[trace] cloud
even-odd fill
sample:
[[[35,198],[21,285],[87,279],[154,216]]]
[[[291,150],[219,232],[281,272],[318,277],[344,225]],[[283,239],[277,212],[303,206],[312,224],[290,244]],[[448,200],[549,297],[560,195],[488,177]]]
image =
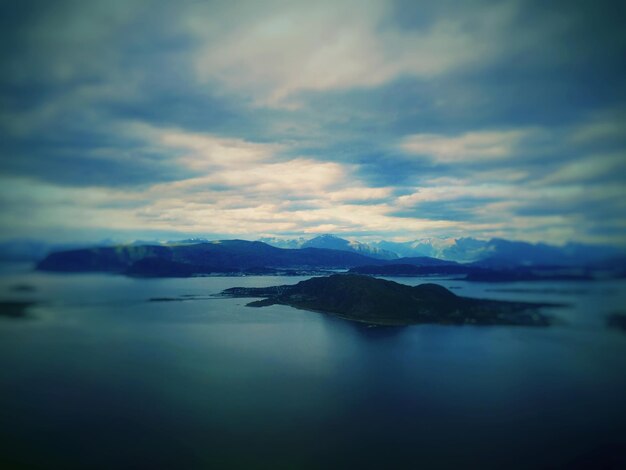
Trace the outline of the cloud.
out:
[[[278,231],[300,231],[312,233],[332,226],[334,231],[361,229],[367,225],[374,225],[381,228],[389,224],[383,209],[371,203],[389,196],[391,188],[369,188],[353,177],[354,166],[299,157],[289,158],[281,155],[282,147],[272,144],[254,143],[239,139],[223,138],[207,134],[129,123],[124,127],[126,138],[131,139],[139,148],[156,149],[169,156],[169,162],[192,169],[198,175],[167,182],[132,188],[66,188],[47,183],[36,183],[34,192],[27,189],[34,184],[32,180],[9,178],[0,195],[13,210],[4,213],[3,224],[30,230],[48,226],[85,227],[104,229],[169,231],[174,227],[179,230],[196,232],[244,234]],[[34,217],[28,221],[20,221],[18,214],[27,205]]]
[[[449,136],[433,134],[417,134],[406,137],[399,146],[406,153],[429,157],[437,163],[473,163],[477,162],[507,159],[513,155],[521,141],[531,133],[527,130],[509,130],[507,131],[482,131],[470,132],[455,136]]]
[[[270,159],[283,150],[283,146],[276,144],[258,143],[235,138],[226,138],[206,133],[191,132],[180,129],[170,128],[160,128],[137,122],[133,122],[126,126],[126,132],[130,135],[144,140],[147,144],[159,149],[169,149],[178,163],[193,171],[206,171],[216,167],[231,167],[242,169]]]
[[[294,158],[282,155],[287,150],[283,145],[251,142],[241,139],[225,138],[203,133],[197,133],[176,129],[153,127],[139,124],[129,126],[129,132],[144,141],[146,145],[158,145],[162,151],[168,154],[179,164],[196,172],[197,176],[192,178],[180,179],[175,182],[156,186],[157,191],[168,189],[199,192],[204,188],[214,189],[219,188],[220,192],[231,190],[240,191],[244,194],[266,194],[278,197],[301,197],[309,194],[316,195],[337,187],[346,179],[349,170],[346,166],[333,162],[322,162],[314,159],[298,157]]]
[[[312,2],[273,2],[261,4],[247,3],[253,14],[237,18],[236,26],[226,32],[211,22],[207,23],[202,15],[189,17],[187,21],[192,31],[202,38],[205,45],[200,47],[195,58],[196,71],[201,80],[218,80],[229,89],[246,92],[261,104],[288,105],[291,96],[305,90],[321,91],[359,87],[376,87],[405,75],[417,77],[433,77],[464,65],[482,60],[494,53],[496,44],[490,40],[492,35],[504,28],[516,9],[511,2],[492,7],[475,20],[478,24],[469,29],[465,20],[452,14],[437,19],[426,28],[404,29],[390,27],[386,21],[391,13],[390,2],[375,0],[359,1]],[[226,12],[227,18],[233,13]]]
[[[626,117],[622,116],[617,116],[612,118],[605,117],[604,119],[591,122],[578,127],[572,134],[571,141],[575,144],[584,144],[589,143],[596,144],[602,141],[621,141],[625,138],[626,124]]]
[[[626,42],[622,25],[611,2],[554,2],[549,8],[531,1],[487,2],[349,0],[310,2],[146,1],[47,2],[31,0],[8,7],[0,32],[0,175],[1,233],[48,233],[51,227],[103,231],[218,233],[233,236],[335,232],[366,237],[497,236],[558,242],[574,239],[626,243],[618,228],[624,225],[626,87],[622,73]]]
[[[85,229],[98,229],[103,231],[118,230],[133,230],[141,226],[141,221],[135,217],[135,210],[147,203],[136,194],[114,189],[94,188],[68,188],[29,179],[0,176],[0,198],[2,209],[0,216],[0,226],[8,236],[21,235],[25,233],[36,234],[46,233],[50,230],[64,230],[68,232]]]
[[[599,154],[594,154],[586,156],[564,164],[543,179],[543,184],[563,184],[572,183],[595,182],[604,183],[617,181],[622,183],[626,182],[626,153],[618,152],[619,153]]]

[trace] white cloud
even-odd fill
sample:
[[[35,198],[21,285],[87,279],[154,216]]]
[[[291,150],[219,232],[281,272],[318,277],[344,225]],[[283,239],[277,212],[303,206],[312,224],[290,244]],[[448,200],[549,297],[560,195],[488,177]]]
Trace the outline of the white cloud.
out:
[[[530,135],[530,130],[517,129],[504,131],[483,131],[469,132],[454,136],[449,136],[437,134],[417,134],[408,136],[401,142],[400,147],[406,153],[429,157],[438,163],[468,163],[506,159],[512,155],[522,140]]]
[[[248,167],[273,158],[284,148],[277,144],[258,143],[235,138],[226,138],[206,133],[195,133],[173,128],[161,128],[150,126],[140,123],[130,123],[125,126],[124,132],[129,135],[143,139],[150,146],[161,152],[165,149],[172,153],[177,162],[189,169],[199,171],[206,171],[215,167],[240,169],[244,170]]]
[[[389,198],[393,188],[385,187],[374,188],[366,187],[351,187],[353,188],[340,189],[329,194],[329,198],[331,201],[356,202],[374,201]]]
[[[278,197],[320,195],[346,181],[351,167],[333,162],[324,162],[309,158],[293,157],[288,159],[280,154],[287,150],[283,145],[250,142],[243,139],[229,138],[203,133],[190,132],[179,129],[161,128],[139,124],[127,125],[127,133],[144,140],[146,145],[166,154],[170,154],[175,161],[196,172],[198,176],[169,183],[155,185],[152,189],[153,196],[158,197],[159,193],[176,191],[182,194],[190,191],[193,198],[204,190],[208,192],[217,191],[223,193],[231,191],[260,196],[264,194]]]
[[[626,133],[626,117],[622,116],[612,117],[603,116],[605,118],[586,123],[572,130],[570,138],[573,144],[596,143],[613,139],[623,138]]]
[[[626,178],[626,155],[622,151],[617,153],[601,154],[595,154],[581,158],[565,164],[541,180],[543,184],[558,184],[579,183],[596,179],[601,178],[609,179],[612,175],[621,175]]]
[[[489,184],[475,185],[463,180],[457,180],[446,185],[429,186],[420,188],[415,192],[409,195],[405,195],[397,198],[397,204],[401,207],[411,207],[422,202],[445,201],[449,201],[467,199],[501,199],[509,197],[513,186],[509,185],[493,184]]]
[[[210,191],[217,187],[221,192],[230,191],[238,191],[244,194],[259,196],[265,195],[279,198],[313,196],[323,195],[346,180],[347,174],[345,168],[340,164],[329,162],[321,162],[309,159],[298,158],[283,162],[258,162],[250,167],[230,165],[222,168],[218,168],[203,176],[155,186],[156,191],[175,189],[183,192],[190,191],[201,191],[203,187]]]

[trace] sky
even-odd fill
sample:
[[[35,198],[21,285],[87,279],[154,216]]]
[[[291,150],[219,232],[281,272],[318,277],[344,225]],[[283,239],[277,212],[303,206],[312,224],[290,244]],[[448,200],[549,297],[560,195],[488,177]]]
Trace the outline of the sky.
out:
[[[142,0],[42,1],[0,1],[0,240],[21,237],[58,240],[101,239],[164,239],[189,236],[254,239],[265,236],[293,238],[328,233],[364,241],[382,239],[404,241],[427,237],[494,237],[559,244],[577,242],[626,245],[626,3],[613,1],[422,1],[418,0],[246,1],[146,1]]]

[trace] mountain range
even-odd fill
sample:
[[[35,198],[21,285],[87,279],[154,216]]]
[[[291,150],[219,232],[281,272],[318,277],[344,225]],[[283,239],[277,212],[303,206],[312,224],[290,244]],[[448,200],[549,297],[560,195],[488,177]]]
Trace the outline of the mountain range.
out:
[[[223,240],[190,244],[154,245],[128,245],[70,250],[51,253],[36,265],[39,270],[69,272],[115,272],[138,276],[159,277],[165,276],[184,277],[201,274],[246,272],[257,273],[267,273],[274,269],[296,269],[301,270],[340,269],[371,264],[383,261],[346,251],[315,248],[305,248],[294,250],[277,248],[261,242],[253,242],[242,240]]]
[[[462,271],[466,268],[453,267],[457,262],[467,267],[497,270],[542,267],[583,267],[614,272],[625,272],[626,257],[622,251],[613,247],[570,243],[563,246],[548,245],[498,239],[484,240],[470,238],[448,239],[429,238],[408,242],[381,241],[369,244],[326,234],[308,240],[267,238],[254,242],[239,240],[210,241],[200,238],[162,242],[138,241],[129,244],[119,245],[108,239],[97,245],[75,244],[53,245],[31,240],[0,243],[0,260],[19,261],[38,261],[40,269],[67,271],[102,271],[127,272],[141,275],[150,271],[166,274],[191,275],[212,272],[236,272],[250,270],[262,273],[267,269],[282,268],[314,269],[351,268],[361,266],[406,265],[420,266],[423,272],[435,271],[425,267],[449,265],[442,272]],[[385,268],[382,272],[414,272],[411,268]]]
[[[184,277],[214,274],[318,274],[325,271],[351,269],[354,273],[395,276],[418,275],[465,275],[469,280],[486,281],[555,279],[574,280],[595,278],[599,276],[622,277],[626,274],[623,259],[613,258],[604,263],[580,264],[576,267],[565,265],[553,265],[546,261],[540,264],[541,258],[536,254],[537,265],[514,264],[513,258],[489,258],[473,263],[461,263],[429,257],[406,257],[394,259],[378,259],[355,252],[349,245],[341,244],[345,249],[336,249],[305,247],[297,249],[278,248],[259,241],[227,240],[204,242],[194,240],[160,245],[144,245],[134,244],[65,250],[51,253],[37,264],[38,270],[65,272],[110,272],[142,277]]]
[[[427,257],[462,263],[479,263],[485,266],[495,267],[544,265],[577,266],[597,262],[617,256],[621,250],[607,246],[574,243],[558,246],[541,243],[534,244],[526,242],[508,240],[496,238],[485,240],[470,238],[425,238],[408,242],[378,241],[370,244],[344,239],[330,234],[326,234],[307,240],[302,238],[294,239],[262,238],[260,241],[277,247],[290,249],[308,247],[326,248],[356,252],[373,258],[390,260],[408,257]]]
[[[398,253],[370,244],[363,243],[358,241],[344,239],[330,234],[324,234],[308,240],[303,238],[293,239],[261,238],[260,241],[276,247],[290,249],[313,248],[320,248],[354,252],[377,259],[382,259],[389,260],[396,259],[401,257]]]

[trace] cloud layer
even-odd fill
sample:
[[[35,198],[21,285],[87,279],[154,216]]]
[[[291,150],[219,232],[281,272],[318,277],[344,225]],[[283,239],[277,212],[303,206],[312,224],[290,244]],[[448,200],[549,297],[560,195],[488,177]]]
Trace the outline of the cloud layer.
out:
[[[424,236],[502,237],[559,243],[572,240],[626,244],[626,86],[623,81],[626,40],[619,17],[626,12],[612,2],[555,2],[549,8],[535,1],[482,2],[337,1],[329,2],[150,2],[138,1],[24,2],[9,7],[3,25],[0,124],[0,237],[55,235],[65,238],[111,236],[127,238],[189,234],[253,237],[330,232],[365,238],[413,239]]]

